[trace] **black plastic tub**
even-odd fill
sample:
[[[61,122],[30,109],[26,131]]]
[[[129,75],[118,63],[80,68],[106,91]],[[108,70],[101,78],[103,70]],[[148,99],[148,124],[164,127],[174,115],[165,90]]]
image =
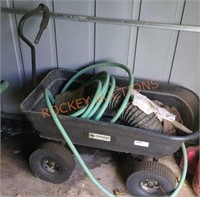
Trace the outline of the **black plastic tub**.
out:
[[[178,150],[184,141],[191,140],[199,137],[199,98],[195,93],[183,87],[175,85],[163,84],[159,83],[156,88],[142,91],[142,93],[146,95],[151,99],[158,100],[167,105],[176,107],[179,111],[182,117],[184,124],[190,129],[194,131],[193,134],[185,136],[171,136],[164,134],[157,133],[148,130],[130,127],[122,125],[100,121],[88,120],[80,118],[74,118],[64,115],[59,115],[59,119],[73,142],[75,144],[110,150],[114,151],[130,153],[147,156],[150,156],[158,158],[164,156],[172,154]],[[32,92],[28,96],[22,103],[20,107],[22,111],[31,122],[42,138],[59,141],[64,141],[64,140],[54,123],[51,117],[45,116],[42,112],[43,108],[47,108],[44,98],[44,88],[48,88],[53,94],[59,93],[59,92],[65,83],[75,72],[63,69],[58,69],[50,72]],[[121,87],[127,86],[127,79],[118,77],[117,80],[117,85]],[[88,79],[87,74],[86,76],[81,77],[77,83],[84,81]],[[138,80],[135,80],[135,83],[142,83]]]

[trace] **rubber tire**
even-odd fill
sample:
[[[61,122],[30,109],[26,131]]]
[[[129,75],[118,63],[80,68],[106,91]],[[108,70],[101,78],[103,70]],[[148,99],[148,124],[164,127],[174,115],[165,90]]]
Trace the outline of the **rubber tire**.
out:
[[[134,171],[128,178],[126,184],[128,192],[132,195],[137,196],[161,196],[168,195],[175,189],[176,183],[176,177],[174,173],[166,166],[160,163],[153,161],[141,161],[143,162],[139,162],[139,163],[134,170]],[[149,192],[143,189],[141,185],[141,182],[145,180],[145,179],[156,180],[160,185],[163,191]]]
[[[39,148],[30,155],[29,162],[30,167],[34,174],[41,179],[52,183],[59,184],[64,182],[68,180],[73,171],[75,167],[75,162],[74,158],[72,154],[69,150],[62,146],[54,142],[49,142],[42,144]],[[46,158],[49,158],[55,160],[57,165],[58,163],[59,169],[60,169],[58,173],[52,173],[48,171],[44,168],[42,164],[42,160]]]

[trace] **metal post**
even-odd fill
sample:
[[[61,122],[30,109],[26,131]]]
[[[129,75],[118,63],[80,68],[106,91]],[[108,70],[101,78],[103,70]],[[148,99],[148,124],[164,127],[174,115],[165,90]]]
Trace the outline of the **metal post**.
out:
[[[125,19],[114,18],[98,17],[82,15],[69,14],[65,13],[59,13],[51,12],[50,15],[52,17],[59,18],[65,20],[75,21],[80,22],[89,22],[105,24],[119,25],[126,26],[138,27],[147,28],[163,29],[165,30],[184,31],[191,32],[200,33],[200,26],[184,25],[175,24],[165,23],[153,22],[145,21],[141,21]],[[1,8],[1,12],[5,13],[14,14],[23,14],[29,11],[29,10],[22,9],[8,8]]]

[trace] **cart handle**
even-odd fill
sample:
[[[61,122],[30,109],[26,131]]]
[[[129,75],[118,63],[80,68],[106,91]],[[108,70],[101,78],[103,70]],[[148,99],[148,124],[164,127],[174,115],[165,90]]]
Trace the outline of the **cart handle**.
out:
[[[38,32],[34,41],[35,44],[38,44],[40,39],[43,32],[46,28],[48,24],[50,16],[50,12],[48,7],[47,6],[43,4],[38,4],[40,5],[36,8],[26,13],[21,19],[18,26],[18,33],[20,38],[31,48],[31,52],[32,68],[32,81],[34,88],[36,85],[36,63],[35,48],[33,44],[24,36],[23,31],[24,24],[27,19],[36,14],[37,14],[42,11],[43,13],[42,20],[40,24],[40,28]]]

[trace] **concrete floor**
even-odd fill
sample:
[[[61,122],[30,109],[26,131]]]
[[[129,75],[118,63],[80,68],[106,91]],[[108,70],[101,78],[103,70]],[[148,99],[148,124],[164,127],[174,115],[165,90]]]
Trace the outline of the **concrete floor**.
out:
[[[78,196],[83,197],[106,197],[93,184],[86,175],[77,162],[76,163],[76,168],[71,177],[66,183],[56,185],[46,182],[34,176],[29,167],[28,160],[29,155],[33,151],[35,146],[42,140],[35,135],[28,133],[26,134],[22,134],[2,139],[1,152],[1,191],[3,197],[29,197],[34,196],[43,197],[47,196],[56,197],[74,197]],[[81,155],[93,174],[99,181],[103,185],[111,192],[118,190],[120,191],[117,197],[131,197],[127,193],[125,186],[126,169],[135,164],[131,156],[107,151],[83,147],[77,147],[81,154]],[[177,177],[180,178],[180,171],[173,157],[167,157],[161,158],[161,162],[164,163],[173,170]],[[191,183],[191,179],[185,182],[184,186],[178,196],[181,197],[194,197],[195,195],[190,187]]]

